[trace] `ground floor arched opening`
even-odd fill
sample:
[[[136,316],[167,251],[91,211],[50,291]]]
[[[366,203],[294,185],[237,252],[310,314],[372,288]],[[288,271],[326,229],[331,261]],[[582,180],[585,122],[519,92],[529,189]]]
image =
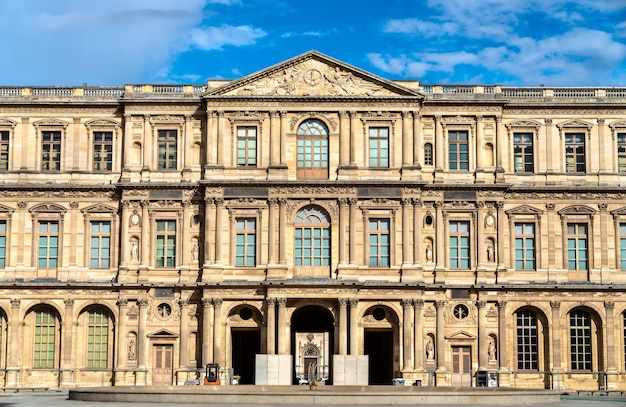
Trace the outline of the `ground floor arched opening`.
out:
[[[310,305],[298,309],[293,313],[291,324],[291,352],[293,356],[294,376],[294,384],[298,384],[303,379],[309,382],[313,380],[327,384],[332,384],[332,356],[334,352],[334,317],[330,311],[320,306]]]

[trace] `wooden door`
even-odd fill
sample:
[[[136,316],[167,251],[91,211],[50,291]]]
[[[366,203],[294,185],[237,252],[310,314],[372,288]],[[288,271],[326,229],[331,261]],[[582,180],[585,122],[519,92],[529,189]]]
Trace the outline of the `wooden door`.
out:
[[[471,386],[472,375],[471,366],[471,346],[452,346],[452,358],[453,366],[451,378],[451,386]]]
[[[172,385],[173,363],[173,345],[154,345],[154,351],[153,385]]]

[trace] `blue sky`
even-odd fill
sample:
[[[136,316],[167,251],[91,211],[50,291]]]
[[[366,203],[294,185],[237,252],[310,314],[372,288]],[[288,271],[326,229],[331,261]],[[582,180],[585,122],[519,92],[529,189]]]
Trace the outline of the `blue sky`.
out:
[[[0,86],[73,86],[78,85],[119,86],[132,83],[205,83],[207,79],[237,79],[313,49],[387,79],[415,79],[424,84],[499,84],[514,86],[626,86],[626,0],[616,0],[262,0],[0,0],[0,36],[3,45],[0,54]]]

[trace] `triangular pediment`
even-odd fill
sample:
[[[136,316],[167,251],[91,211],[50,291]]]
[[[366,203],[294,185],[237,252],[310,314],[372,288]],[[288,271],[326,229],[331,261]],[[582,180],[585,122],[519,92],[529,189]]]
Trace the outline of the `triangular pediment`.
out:
[[[560,215],[592,215],[596,213],[597,212],[593,209],[586,206],[577,205],[573,205],[564,208],[557,212]]]
[[[161,330],[156,331],[147,335],[148,338],[159,339],[173,339],[178,338],[177,334],[169,330],[165,329],[161,329]]]
[[[520,214],[533,215],[540,215],[544,212],[543,211],[537,208],[527,205],[523,205],[516,207],[506,211],[504,211],[508,214],[517,214],[522,215]]]
[[[311,51],[304,54],[227,84],[206,93],[206,97],[224,96],[243,97],[278,97],[282,96],[333,97],[424,97],[420,92],[404,87],[355,67],[332,58],[315,51]]]
[[[476,335],[474,335],[466,331],[461,330],[453,333],[448,336],[446,336],[446,339],[453,340],[473,340],[477,338]]]

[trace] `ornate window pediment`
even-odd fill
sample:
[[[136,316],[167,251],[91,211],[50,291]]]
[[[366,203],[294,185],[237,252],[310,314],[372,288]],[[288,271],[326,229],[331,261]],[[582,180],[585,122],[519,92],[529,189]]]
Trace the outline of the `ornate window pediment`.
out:
[[[93,127],[118,127],[121,125],[117,122],[112,120],[106,119],[95,119],[87,121],[83,124],[88,128]]]
[[[40,204],[33,207],[30,210],[31,213],[56,213],[65,214],[66,210],[65,208],[59,205],[55,204],[51,204],[43,203],[45,204]]]
[[[67,122],[52,118],[51,118],[40,120],[32,124],[36,127],[41,127],[58,126],[62,127],[65,129],[70,124]]]
[[[564,129],[573,128],[578,129],[583,128],[590,129],[594,126],[592,124],[579,120],[573,120],[562,123],[556,125],[560,129]]]
[[[90,206],[81,210],[84,214],[93,213],[116,213],[118,209],[102,204],[97,204]]]
[[[446,336],[446,339],[453,340],[473,340],[477,339],[477,336],[470,333],[466,331],[458,331]]]
[[[610,124],[609,123],[609,127],[613,130],[618,129],[626,129],[626,121],[620,121]]]
[[[585,206],[577,205],[573,205],[562,209],[556,213],[562,216],[565,215],[594,215],[597,211],[593,209]]]
[[[148,338],[157,339],[175,339],[179,337],[177,334],[171,331],[164,329],[153,332],[147,335]]]
[[[537,129],[542,126],[542,124],[536,121],[532,120],[518,120],[505,124],[505,125],[508,129],[515,128],[525,127],[529,127]]]
[[[540,215],[544,212],[541,210],[528,205],[523,205],[511,209],[504,212],[508,215]]]
[[[9,119],[4,118],[0,118],[0,127],[10,127],[14,128],[17,124],[18,123],[14,121]]]

